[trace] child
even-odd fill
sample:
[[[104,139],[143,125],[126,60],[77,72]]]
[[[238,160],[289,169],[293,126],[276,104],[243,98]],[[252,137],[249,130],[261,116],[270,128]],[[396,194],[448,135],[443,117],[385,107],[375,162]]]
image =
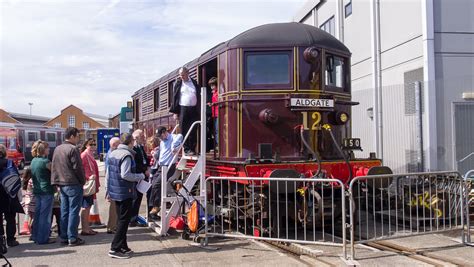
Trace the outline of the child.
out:
[[[33,192],[33,185],[31,169],[27,168],[26,168],[23,174],[22,178],[23,200],[23,207],[25,211],[26,217],[25,215],[25,220],[28,220],[28,232],[23,233],[27,235],[31,234],[34,215],[35,209],[35,198]]]
[[[218,99],[218,93],[217,78],[213,77],[209,80],[208,84],[211,88],[212,92],[212,104],[208,104],[212,107],[212,117],[213,121],[214,131],[215,149],[217,149],[218,145],[219,138],[218,133],[218,103],[217,105]]]

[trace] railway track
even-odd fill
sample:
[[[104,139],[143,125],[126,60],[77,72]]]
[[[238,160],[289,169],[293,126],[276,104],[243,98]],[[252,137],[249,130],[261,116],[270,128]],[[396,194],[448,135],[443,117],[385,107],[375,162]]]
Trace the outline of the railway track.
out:
[[[464,266],[465,262],[455,260],[451,258],[449,259],[440,255],[427,254],[430,252],[414,249],[406,247],[387,241],[378,241],[374,242],[370,242],[365,245],[375,248],[382,251],[387,251],[396,253],[396,254],[405,256],[412,259],[435,266]],[[449,247],[452,248],[452,246]]]
[[[429,264],[435,266],[465,266],[467,262],[463,261],[444,257],[441,255],[434,254],[433,251],[416,249],[403,246],[396,244],[387,240],[377,241],[369,242],[363,245],[382,251],[391,252],[401,256],[403,256],[419,262]],[[272,241],[255,241],[266,244],[276,249],[284,252],[298,259],[304,263],[313,266],[337,266],[346,265],[351,266],[352,264],[357,265],[357,261],[350,261],[342,262],[339,265],[321,258],[325,255],[323,251],[313,249],[307,246],[298,244]],[[449,246],[449,248],[453,248],[453,246]],[[459,247],[464,246],[460,244]]]

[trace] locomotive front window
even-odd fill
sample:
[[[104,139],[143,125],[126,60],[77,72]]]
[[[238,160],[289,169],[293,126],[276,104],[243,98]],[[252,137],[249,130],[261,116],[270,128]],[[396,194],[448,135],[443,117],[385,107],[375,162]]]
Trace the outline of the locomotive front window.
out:
[[[331,55],[328,55],[326,58],[325,85],[328,86],[340,87],[340,88],[344,87],[344,74],[345,76],[344,70],[345,66],[344,65],[344,60],[343,58]]]
[[[291,71],[290,51],[280,51],[278,52],[247,52],[245,58],[245,80],[247,88],[268,87],[274,87],[279,86],[287,88],[291,86]]]

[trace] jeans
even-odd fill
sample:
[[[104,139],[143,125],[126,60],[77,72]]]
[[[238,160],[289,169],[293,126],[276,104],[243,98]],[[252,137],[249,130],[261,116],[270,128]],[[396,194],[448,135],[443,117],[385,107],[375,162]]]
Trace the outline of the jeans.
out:
[[[127,239],[127,233],[132,213],[132,199],[127,199],[123,201],[115,201],[116,207],[116,211],[118,216],[118,220],[117,229],[112,242],[111,246],[111,250],[115,251],[119,251],[120,249],[124,249],[128,248]]]
[[[73,242],[77,240],[78,234],[78,228],[80,220],[79,214],[81,207],[83,196],[83,187],[80,185],[75,185],[71,186],[60,186],[61,198],[61,229],[60,238],[65,241]]]
[[[216,149],[219,143],[218,128],[218,118],[216,117],[212,118],[214,119],[214,135],[216,147],[214,148]]]
[[[48,242],[50,236],[51,230],[51,224],[53,200],[53,194],[49,195],[35,195],[36,206],[35,207],[35,213],[33,223],[33,228],[34,230],[32,234],[32,239],[38,244],[44,244]]]

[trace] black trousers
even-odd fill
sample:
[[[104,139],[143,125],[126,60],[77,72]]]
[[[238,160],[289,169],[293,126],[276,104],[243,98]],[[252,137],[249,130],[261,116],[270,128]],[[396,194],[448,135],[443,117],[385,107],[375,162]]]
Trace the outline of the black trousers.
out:
[[[2,212],[4,213],[0,213],[0,236],[4,236],[5,235],[4,222],[4,217],[5,215],[6,225],[6,239],[7,241],[11,241],[15,240],[16,228],[16,213],[6,212]]]
[[[161,166],[153,177],[152,186],[150,190],[151,192],[150,198],[149,205],[153,207],[161,207],[161,195],[162,197],[161,190]],[[176,164],[172,164],[169,168],[167,176],[167,180],[169,180],[173,175],[176,169]],[[172,186],[169,182],[168,187]]]
[[[111,246],[111,250],[118,251],[123,248],[128,248],[127,239],[127,233],[131,217],[132,207],[132,199],[128,199],[123,201],[115,201],[116,205],[116,209],[118,220],[117,225],[117,229],[112,242]]]
[[[130,223],[131,222],[136,221],[137,218],[139,214],[139,211],[141,204],[143,196],[143,194],[137,191],[137,193],[136,191],[137,196],[136,198],[132,200],[131,217]]]
[[[180,125],[183,137],[184,138],[188,132],[191,126],[195,121],[199,120],[199,105],[191,107],[185,106],[181,106],[179,117]],[[197,140],[197,127],[195,126],[193,130],[184,144],[184,148],[186,152],[191,151],[195,152],[196,148]]]

